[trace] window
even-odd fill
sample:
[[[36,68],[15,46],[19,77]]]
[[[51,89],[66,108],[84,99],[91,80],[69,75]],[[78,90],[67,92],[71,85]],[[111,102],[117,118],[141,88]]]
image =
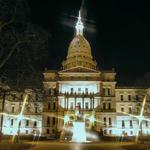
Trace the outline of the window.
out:
[[[78,92],[81,93],[81,88],[78,88]]]
[[[88,93],[88,88],[85,88],[85,92]]]
[[[104,126],[106,126],[106,117],[104,117]]]
[[[122,128],[126,127],[125,126],[125,123],[123,119],[122,121]]]
[[[105,97],[105,88],[103,88],[103,94]]]
[[[78,102],[77,105],[80,110],[81,108],[81,104],[82,103]]]
[[[29,120],[26,120],[26,126],[29,126]]]
[[[87,101],[85,104],[85,108],[88,109],[89,107],[89,103]]]
[[[50,91],[50,95],[54,95],[54,89],[51,88]]]
[[[111,103],[108,103],[108,109],[111,110]]]
[[[53,102],[53,110],[57,109],[56,108],[56,102]]]
[[[71,93],[73,93],[73,88],[71,88]]]
[[[111,95],[111,91],[110,88],[103,88],[103,95],[106,96],[110,96]]]
[[[112,130],[109,130],[109,134],[111,135],[112,134]]]
[[[47,125],[50,125],[50,117],[47,117]]]
[[[145,122],[146,126],[147,128],[148,126],[148,121]]]
[[[133,135],[133,131],[130,131],[130,135]]]
[[[28,134],[28,130],[26,130],[26,134]]]
[[[109,124],[111,127],[112,123],[111,118],[109,118]]]
[[[104,135],[108,134],[107,133],[107,130],[104,130]]]
[[[128,101],[131,101],[131,95],[128,95]]]
[[[132,121],[131,119],[130,121],[130,127],[132,127],[133,126]]]
[[[21,119],[19,122],[19,127],[21,127]]]
[[[129,107],[129,113],[132,113],[132,109],[133,108]]]
[[[120,95],[120,99],[122,102],[124,98],[123,95]]]
[[[107,90],[108,92],[108,96],[112,95],[111,94],[111,91],[109,87]]]
[[[51,102],[48,102],[48,110],[50,110],[51,106]]]
[[[56,121],[54,116],[52,120],[53,125],[55,125],[55,121]]]
[[[11,126],[13,126],[13,124],[14,120],[12,118],[11,120]]]
[[[139,100],[139,96],[137,94],[135,98],[137,99],[135,100]]]
[[[49,129],[46,130],[47,134],[51,133],[49,131]]]
[[[72,111],[73,107],[73,102],[71,102],[70,104],[70,108]]]
[[[38,113],[38,109],[36,105],[35,109],[35,113]]]
[[[37,122],[35,120],[34,125],[34,127],[37,127]]]
[[[106,108],[106,104],[104,102],[103,104],[103,110],[107,109]]]
[[[124,107],[121,107],[121,112],[124,112]]]
[[[12,107],[12,112],[13,114],[15,109],[13,105]]]
[[[125,131],[122,131],[122,135],[125,135]]]

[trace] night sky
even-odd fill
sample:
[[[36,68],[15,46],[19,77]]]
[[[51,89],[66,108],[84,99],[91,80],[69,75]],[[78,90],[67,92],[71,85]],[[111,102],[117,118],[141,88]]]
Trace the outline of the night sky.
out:
[[[140,77],[144,75],[145,73],[150,71],[150,64],[149,60],[150,48],[150,5],[147,1],[143,1],[125,0],[127,1],[117,0],[110,1],[104,0],[85,0],[85,3],[83,7],[83,21],[85,25],[84,35],[91,45],[93,55],[97,62],[100,69],[105,70],[115,68],[118,75],[120,82],[124,83],[124,80],[132,80]],[[30,9],[30,18],[33,24],[37,24],[42,27],[49,32],[50,36],[49,41],[49,61],[45,67],[52,69],[60,69],[62,60],[66,57],[68,46],[74,35],[75,31],[74,27],[76,22],[76,18],[78,15],[78,11],[81,6],[81,0],[28,0]]]

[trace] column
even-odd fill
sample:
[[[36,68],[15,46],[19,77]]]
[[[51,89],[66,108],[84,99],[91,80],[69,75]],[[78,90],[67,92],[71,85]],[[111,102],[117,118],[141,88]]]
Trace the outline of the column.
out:
[[[75,107],[74,107],[76,110],[76,96],[75,99]]]
[[[90,109],[92,109],[92,100],[90,96]]]
[[[94,96],[93,98],[93,110],[94,108]]]
[[[64,107],[66,110],[66,95],[64,100],[65,102],[65,106]]]
[[[82,110],[84,110],[84,97],[82,97]]]
[[[68,100],[69,98],[67,96],[67,111],[68,109]]]

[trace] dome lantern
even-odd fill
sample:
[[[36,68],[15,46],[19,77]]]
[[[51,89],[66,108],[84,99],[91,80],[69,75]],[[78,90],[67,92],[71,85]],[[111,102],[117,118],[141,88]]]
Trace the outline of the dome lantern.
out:
[[[83,32],[84,26],[81,20],[81,15],[79,10],[78,22],[77,20],[77,22],[75,28],[76,26],[76,35],[83,35]]]

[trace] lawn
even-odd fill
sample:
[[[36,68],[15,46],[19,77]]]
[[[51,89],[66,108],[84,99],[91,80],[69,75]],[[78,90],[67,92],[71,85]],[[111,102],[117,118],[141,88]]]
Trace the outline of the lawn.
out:
[[[31,144],[22,142],[18,143],[13,143],[10,141],[1,141],[0,144],[0,150],[26,150],[31,148]]]

